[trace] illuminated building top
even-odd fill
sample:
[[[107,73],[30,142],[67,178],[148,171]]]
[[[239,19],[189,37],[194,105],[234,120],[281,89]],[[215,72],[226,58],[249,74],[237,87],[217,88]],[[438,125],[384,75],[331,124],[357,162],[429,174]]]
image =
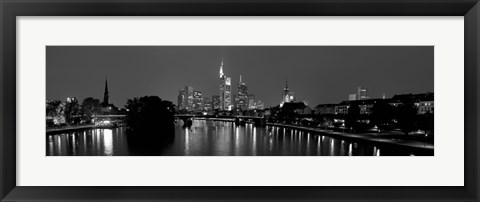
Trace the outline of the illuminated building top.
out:
[[[224,75],[223,70],[223,57],[222,59],[220,68],[220,72],[219,75],[221,79]]]

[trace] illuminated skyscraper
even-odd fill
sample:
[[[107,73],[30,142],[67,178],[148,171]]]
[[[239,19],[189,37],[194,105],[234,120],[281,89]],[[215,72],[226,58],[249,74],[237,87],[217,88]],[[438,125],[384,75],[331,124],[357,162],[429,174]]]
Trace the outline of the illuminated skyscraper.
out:
[[[180,90],[179,88],[178,100],[177,104],[177,108],[178,110],[182,110],[186,109],[186,101],[187,97],[186,90],[185,88],[181,88]]]
[[[248,110],[249,106],[248,93],[248,89],[245,83],[242,82],[242,78],[240,74],[240,78],[237,91],[237,101],[236,105],[238,109],[239,108],[243,110]]]
[[[357,89],[357,100],[360,100],[369,99],[368,94],[368,89],[360,86]]]
[[[192,111],[193,109],[193,87],[187,86],[185,86],[185,95],[184,104],[185,108],[183,109],[186,109],[188,111]]]
[[[194,111],[202,111],[203,107],[203,105],[202,92],[200,91],[193,91],[193,105],[192,107]]]
[[[248,97],[248,103],[249,109],[256,109],[255,96],[255,94],[249,94]]]
[[[220,109],[220,97],[217,95],[213,95],[212,98],[212,106],[213,110],[215,110]]]
[[[231,110],[233,106],[232,105],[232,100],[231,95],[232,97],[231,90],[231,78],[226,76],[223,72],[223,58],[222,60],[219,73],[220,79],[220,87],[219,91],[220,95],[220,110]]]
[[[202,97],[203,101],[203,109],[208,111],[213,109],[212,106],[212,100],[208,97],[204,97],[206,96]]]

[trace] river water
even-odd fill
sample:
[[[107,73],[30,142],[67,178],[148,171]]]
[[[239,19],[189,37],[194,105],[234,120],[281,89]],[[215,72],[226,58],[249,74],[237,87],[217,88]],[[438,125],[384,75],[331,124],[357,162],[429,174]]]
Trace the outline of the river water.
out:
[[[356,143],[302,131],[271,126],[259,127],[249,124],[238,126],[231,122],[195,120],[191,127],[184,127],[181,121],[175,125],[175,131],[170,140],[158,140],[154,141],[146,140],[147,144],[132,143],[131,137],[139,134],[130,134],[125,127],[110,129],[92,129],[52,135],[47,135],[46,151],[48,156],[68,156],[72,155],[79,156],[146,156],[368,156],[391,155],[411,155],[412,153],[407,151],[401,152],[394,151],[370,145]],[[159,135],[164,135],[161,129],[159,129]]]

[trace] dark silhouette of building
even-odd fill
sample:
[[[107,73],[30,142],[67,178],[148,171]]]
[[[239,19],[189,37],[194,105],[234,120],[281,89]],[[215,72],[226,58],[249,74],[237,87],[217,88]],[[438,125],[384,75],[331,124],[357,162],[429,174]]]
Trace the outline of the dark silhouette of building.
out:
[[[102,104],[105,108],[106,107],[110,104],[110,100],[108,88],[108,84],[107,77],[106,78],[105,83],[104,98]]]
[[[298,114],[310,114],[312,110],[311,109],[311,108],[307,106],[304,102],[287,102],[283,104],[281,108],[283,111],[292,112]]]

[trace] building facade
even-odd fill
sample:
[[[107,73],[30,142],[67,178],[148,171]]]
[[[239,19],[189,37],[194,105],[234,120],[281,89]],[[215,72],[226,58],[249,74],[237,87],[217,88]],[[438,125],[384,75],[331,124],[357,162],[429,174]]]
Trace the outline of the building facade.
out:
[[[240,74],[240,78],[237,89],[237,100],[236,104],[237,108],[244,110],[248,110],[249,108],[248,88],[244,82],[242,82],[242,78]]]
[[[333,104],[320,104],[315,107],[315,114],[323,115],[334,114],[335,114],[335,106],[337,105]]]
[[[220,87],[219,91],[220,103],[220,110],[231,110],[233,106],[232,103],[231,84],[231,78],[226,76],[223,72],[223,60],[222,60],[220,68],[219,77],[220,75]]]
[[[204,110],[208,111],[213,110],[212,99],[211,99],[208,97],[203,97],[203,110]]]
[[[402,104],[407,103],[412,103],[417,109],[417,113],[420,114],[434,113],[434,93],[430,92],[426,92],[428,93],[414,94],[405,94],[395,95],[389,100],[389,104],[396,107]]]
[[[248,97],[248,108],[251,109],[256,109],[255,96],[255,94],[249,94]]]
[[[349,94],[349,99],[347,100],[352,101],[357,100],[357,94]]]
[[[186,97],[185,102],[185,106],[187,111],[192,111],[193,109],[193,87],[189,86],[186,86],[185,89]]]
[[[360,85],[357,89],[357,95],[356,100],[362,100],[369,99],[368,93],[368,89],[361,86]]]
[[[213,110],[220,110],[220,96],[217,95],[213,95],[212,98],[212,106]]]
[[[193,91],[193,103],[192,107],[193,111],[202,111],[203,109],[203,105],[202,92],[200,91]]]
[[[180,90],[179,88],[179,92],[177,98],[177,110],[185,110],[186,108],[186,104],[185,106],[186,102],[187,96],[185,88],[181,88]]]
[[[264,108],[264,103],[262,101],[258,100],[255,102],[255,106],[254,109],[263,110]]]

